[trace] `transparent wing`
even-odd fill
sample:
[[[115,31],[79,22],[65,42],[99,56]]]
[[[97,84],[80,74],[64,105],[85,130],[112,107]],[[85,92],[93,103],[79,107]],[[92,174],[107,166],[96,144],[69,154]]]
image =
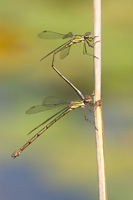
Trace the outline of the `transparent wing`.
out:
[[[56,116],[67,109],[69,109],[69,107],[65,107],[67,108],[64,108],[49,118],[39,125],[33,129],[28,133],[28,135],[37,129],[41,126],[48,122],[50,120],[54,117]],[[58,118],[58,117],[57,116],[57,118]]]
[[[62,50],[61,49],[60,55],[61,60],[62,59],[66,57],[69,53],[70,51],[70,47],[68,47],[66,48]]]
[[[59,106],[63,105],[68,104],[71,102],[68,100],[63,99],[54,97],[53,96],[49,96],[47,97],[43,100],[42,105],[39,105],[33,106],[25,112],[27,113],[25,114],[33,114],[48,110],[53,108]]]
[[[60,38],[64,39],[69,38],[73,36],[72,32],[70,32],[67,34],[62,34],[50,31],[45,31],[41,32],[38,36],[39,38],[46,39],[60,39]]]
[[[43,101],[42,104],[42,105],[48,108],[49,108],[62,105],[67,104],[71,103],[70,102],[70,100],[63,99],[51,96],[46,97]]]
[[[38,113],[49,109],[51,109],[41,105],[35,105],[37,106],[33,106],[25,112],[27,113],[25,114],[33,114]]]
[[[62,39],[71,38],[73,35],[72,31],[71,33],[70,31],[67,35],[66,33]]]

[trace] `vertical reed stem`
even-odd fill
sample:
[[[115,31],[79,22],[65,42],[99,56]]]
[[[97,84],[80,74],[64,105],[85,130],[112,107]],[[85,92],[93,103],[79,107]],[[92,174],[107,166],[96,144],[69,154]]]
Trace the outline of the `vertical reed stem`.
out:
[[[95,90],[94,103],[100,100],[100,102],[102,102],[101,95],[101,0],[94,0],[93,3],[94,15],[93,13],[94,21],[94,55],[97,57],[94,57],[94,72],[95,86]],[[95,124],[98,130],[95,130],[96,134],[96,140],[97,156],[98,172],[99,190],[99,200],[107,200],[106,187],[105,167],[104,160],[104,153],[103,134],[103,127],[102,108],[102,104],[95,109]]]

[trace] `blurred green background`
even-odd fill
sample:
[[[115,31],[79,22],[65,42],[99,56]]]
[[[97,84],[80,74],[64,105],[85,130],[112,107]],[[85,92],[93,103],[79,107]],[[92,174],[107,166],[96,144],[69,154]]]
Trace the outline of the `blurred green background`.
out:
[[[6,0],[0,2],[0,113],[0,199],[3,200],[34,200],[38,199],[55,200],[89,200],[98,199],[98,185],[96,155],[95,132],[93,127],[89,124],[85,122],[82,109],[78,109],[67,115],[49,129],[29,147],[22,154],[22,155],[14,160],[9,156],[31,138],[27,133],[60,109],[56,109],[34,115],[26,115],[25,111],[29,108],[34,105],[40,104],[45,97],[50,95],[65,98],[72,100],[77,100],[78,96],[54,71],[51,66],[52,59],[52,55],[41,62],[39,60],[45,55],[63,43],[65,41],[59,40],[42,40],[37,37],[37,34],[45,30],[49,30],[61,33],[67,33],[71,31],[75,34],[83,34],[88,31],[93,32],[93,2],[84,0],[82,1],[74,0],[70,1],[52,0],[34,0],[12,1]],[[105,157],[108,199],[133,199],[133,131],[133,108],[132,104],[133,94],[133,71],[132,60],[133,28],[132,24],[133,14],[132,10],[133,4],[132,0],[110,1],[102,1],[102,86],[104,133]],[[56,57],[56,66],[75,86],[81,90],[84,95],[91,94],[94,88],[93,71],[93,61],[92,57],[83,55],[83,44],[78,44],[71,47],[70,55],[61,61],[58,54]],[[93,120],[92,113],[87,113],[89,119]],[[88,53],[93,53],[90,48]]]

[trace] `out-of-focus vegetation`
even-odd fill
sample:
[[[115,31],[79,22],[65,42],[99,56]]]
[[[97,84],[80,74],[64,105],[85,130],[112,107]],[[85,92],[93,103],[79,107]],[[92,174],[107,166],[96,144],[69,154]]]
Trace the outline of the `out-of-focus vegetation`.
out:
[[[0,103],[0,160],[1,164],[0,168],[1,200],[41,199],[58,200],[74,199],[79,200],[98,199],[98,189],[95,138],[95,132],[93,127],[84,121],[83,110],[81,109],[73,111],[58,122],[52,127],[34,143],[24,151],[20,157],[13,160],[10,155],[34,135],[27,136],[28,132],[57,111],[57,109],[34,115],[26,115],[25,111],[33,105],[41,104],[43,98],[49,95],[65,98],[72,100],[78,99],[77,95],[54,71],[51,66],[52,60],[52,55],[41,62],[39,60],[45,55],[65,41],[60,40],[42,40],[37,37],[38,33],[45,30],[49,30],[62,33],[67,33],[71,31],[75,34],[83,34],[88,31],[93,32],[93,1],[68,1],[54,0],[12,1],[6,0],[1,2],[0,11]],[[132,134],[133,130],[132,119],[133,108],[132,104],[133,94],[132,90],[133,86],[132,79],[133,70],[132,63],[132,35],[133,31],[132,22],[133,15],[132,13],[133,1],[102,1],[102,87],[103,107],[104,129],[105,155],[108,199],[133,199],[133,158],[132,154],[133,150],[132,143],[133,138]],[[78,44],[71,47],[70,55],[61,61],[58,54],[56,57],[55,65],[75,86],[81,90],[83,94],[91,94],[94,88],[93,71],[93,61],[92,57],[83,55],[83,44]],[[89,119],[93,120],[93,115],[87,112]],[[92,49],[88,49],[90,53],[93,53]]]

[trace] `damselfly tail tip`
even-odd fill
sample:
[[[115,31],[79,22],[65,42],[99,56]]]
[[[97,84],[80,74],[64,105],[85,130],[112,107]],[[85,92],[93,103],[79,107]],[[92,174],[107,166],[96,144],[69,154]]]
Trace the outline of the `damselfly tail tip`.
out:
[[[15,158],[20,155],[21,151],[22,150],[19,150],[15,152],[10,156],[14,158]]]

